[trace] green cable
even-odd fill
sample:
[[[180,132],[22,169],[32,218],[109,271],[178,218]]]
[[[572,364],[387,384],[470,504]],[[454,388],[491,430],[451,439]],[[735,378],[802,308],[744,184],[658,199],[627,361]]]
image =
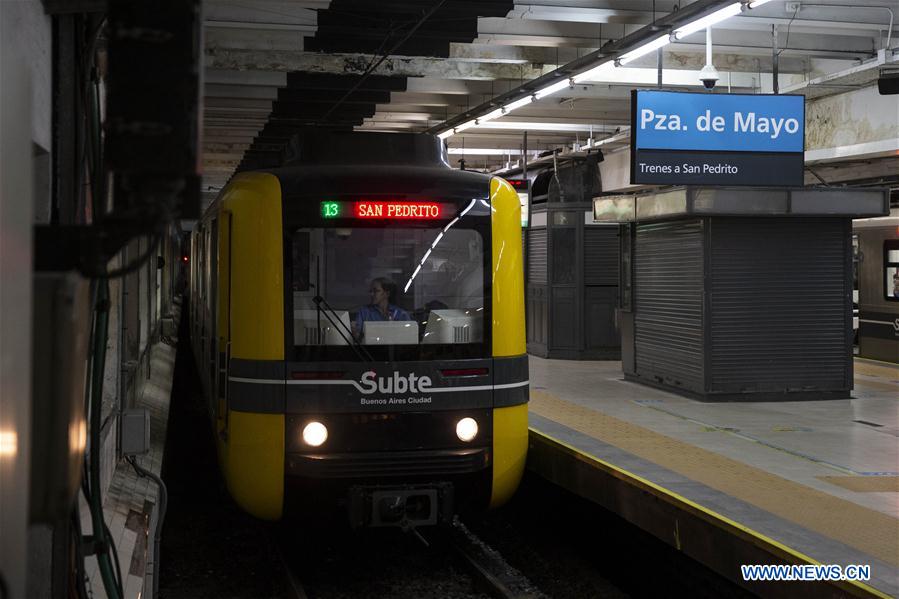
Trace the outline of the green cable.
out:
[[[92,333],[92,367],[90,413],[91,446],[89,471],[90,503],[93,536],[101,549],[96,555],[99,569],[107,595],[111,599],[117,599],[123,596],[120,579],[116,574],[110,556],[110,550],[115,550],[105,522],[102,505],[100,482],[100,433],[102,414],[102,394],[104,377],[109,311],[109,290],[106,280],[92,283],[95,315]],[[93,221],[99,220],[105,199],[105,182],[103,176],[102,153],[102,137],[99,127],[100,111],[97,87],[89,80],[86,87],[90,112],[87,125],[88,141],[88,167],[91,177]]]
[[[107,541],[106,528],[101,501],[100,478],[100,435],[102,400],[102,391],[105,363],[106,343],[108,331],[108,320],[109,298],[108,283],[103,281],[93,283],[96,295],[95,310],[95,321],[92,354],[91,405],[91,420],[90,424],[91,436],[90,466],[91,510],[93,535],[103,549],[96,554],[99,569],[107,595],[111,599],[117,599],[123,595],[115,577],[109,554],[110,546]]]

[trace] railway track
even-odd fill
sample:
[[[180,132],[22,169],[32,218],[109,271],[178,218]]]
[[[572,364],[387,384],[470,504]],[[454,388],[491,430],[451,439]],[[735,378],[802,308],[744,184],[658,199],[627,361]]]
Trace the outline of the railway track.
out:
[[[519,571],[507,563],[498,552],[487,545],[457,519],[449,532],[450,538],[450,547],[459,560],[467,567],[475,579],[484,590],[497,599],[540,599],[546,597]]]
[[[304,588],[293,567],[291,567],[290,560],[284,547],[281,543],[277,543],[277,553],[283,571],[284,593],[285,599],[309,599]]]
[[[505,561],[500,554],[484,543],[458,520],[449,528],[411,531],[407,536],[396,530],[373,531],[378,540],[373,543],[369,531],[352,533],[363,546],[372,545],[362,553],[377,556],[363,570],[359,569],[358,546],[351,535],[333,548],[323,549],[317,557],[306,552],[299,553],[283,539],[276,545],[283,572],[284,596],[288,599],[307,599],[311,597],[349,597],[359,595],[358,589],[367,587],[364,597],[450,597],[454,598],[539,599],[546,597],[520,572]],[[391,569],[390,565],[398,561],[407,562],[408,568]]]

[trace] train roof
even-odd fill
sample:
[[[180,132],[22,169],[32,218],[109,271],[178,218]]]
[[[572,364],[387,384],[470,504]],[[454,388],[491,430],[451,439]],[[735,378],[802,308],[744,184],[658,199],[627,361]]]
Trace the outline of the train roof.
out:
[[[484,199],[489,196],[490,175],[469,171],[450,169],[443,140],[434,135],[419,133],[340,132],[311,130],[293,137],[288,147],[283,165],[265,171],[279,178],[284,198],[375,195],[407,195],[465,202],[473,198]]]
[[[442,168],[418,166],[383,166],[369,165],[343,166],[330,165],[318,167],[286,167],[266,171],[279,178],[284,199],[304,197],[317,198],[343,196],[373,196],[398,195],[435,198],[452,201],[467,202],[474,198],[487,199],[489,195],[489,183],[492,176],[479,173]]]

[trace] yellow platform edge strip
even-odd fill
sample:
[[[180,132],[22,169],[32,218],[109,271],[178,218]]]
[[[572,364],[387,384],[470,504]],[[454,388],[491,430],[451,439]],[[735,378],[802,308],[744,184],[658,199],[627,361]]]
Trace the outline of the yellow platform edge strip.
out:
[[[700,515],[704,515],[706,520],[723,528],[734,529],[751,538],[759,546],[767,550],[776,549],[781,552],[781,557],[789,556],[811,565],[822,565],[820,562],[800,552],[719,513],[703,506],[667,488],[582,450],[532,426],[528,430],[565,449],[575,457],[580,459],[587,458],[622,480],[636,482],[646,490],[653,491],[656,495],[672,504],[689,507]],[[860,581],[820,581],[849,590],[857,590],[882,599],[893,599],[891,595],[885,593]]]

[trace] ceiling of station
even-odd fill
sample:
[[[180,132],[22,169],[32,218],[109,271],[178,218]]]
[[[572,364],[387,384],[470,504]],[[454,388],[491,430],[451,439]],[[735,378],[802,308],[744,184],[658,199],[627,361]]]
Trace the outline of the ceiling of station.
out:
[[[303,127],[389,131],[424,131],[646,27],[675,11],[714,0],[285,0],[205,0],[204,187],[208,200],[237,170],[275,165],[289,137]],[[788,2],[776,0],[713,27],[714,62],[720,73],[719,89],[750,93],[772,91],[773,45],[776,30],[780,89],[817,97],[872,84],[881,63],[893,60],[893,52],[877,52],[897,45],[899,23],[893,22],[899,6],[895,0]],[[631,88],[657,85],[657,58],[655,52],[619,69],[601,81],[584,83],[542,99],[490,123],[455,134],[447,139],[453,164],[464,158],[467,168],[494,170],[517,162],[523,150],[523,134],[526,130],[529,155],[557,148],[581,148],[590,142],[606,150],[627,144]],[[666,88],[701,89],[698,72],[705,62],[705,34],[702,30],[663,49],[663,83]]]

